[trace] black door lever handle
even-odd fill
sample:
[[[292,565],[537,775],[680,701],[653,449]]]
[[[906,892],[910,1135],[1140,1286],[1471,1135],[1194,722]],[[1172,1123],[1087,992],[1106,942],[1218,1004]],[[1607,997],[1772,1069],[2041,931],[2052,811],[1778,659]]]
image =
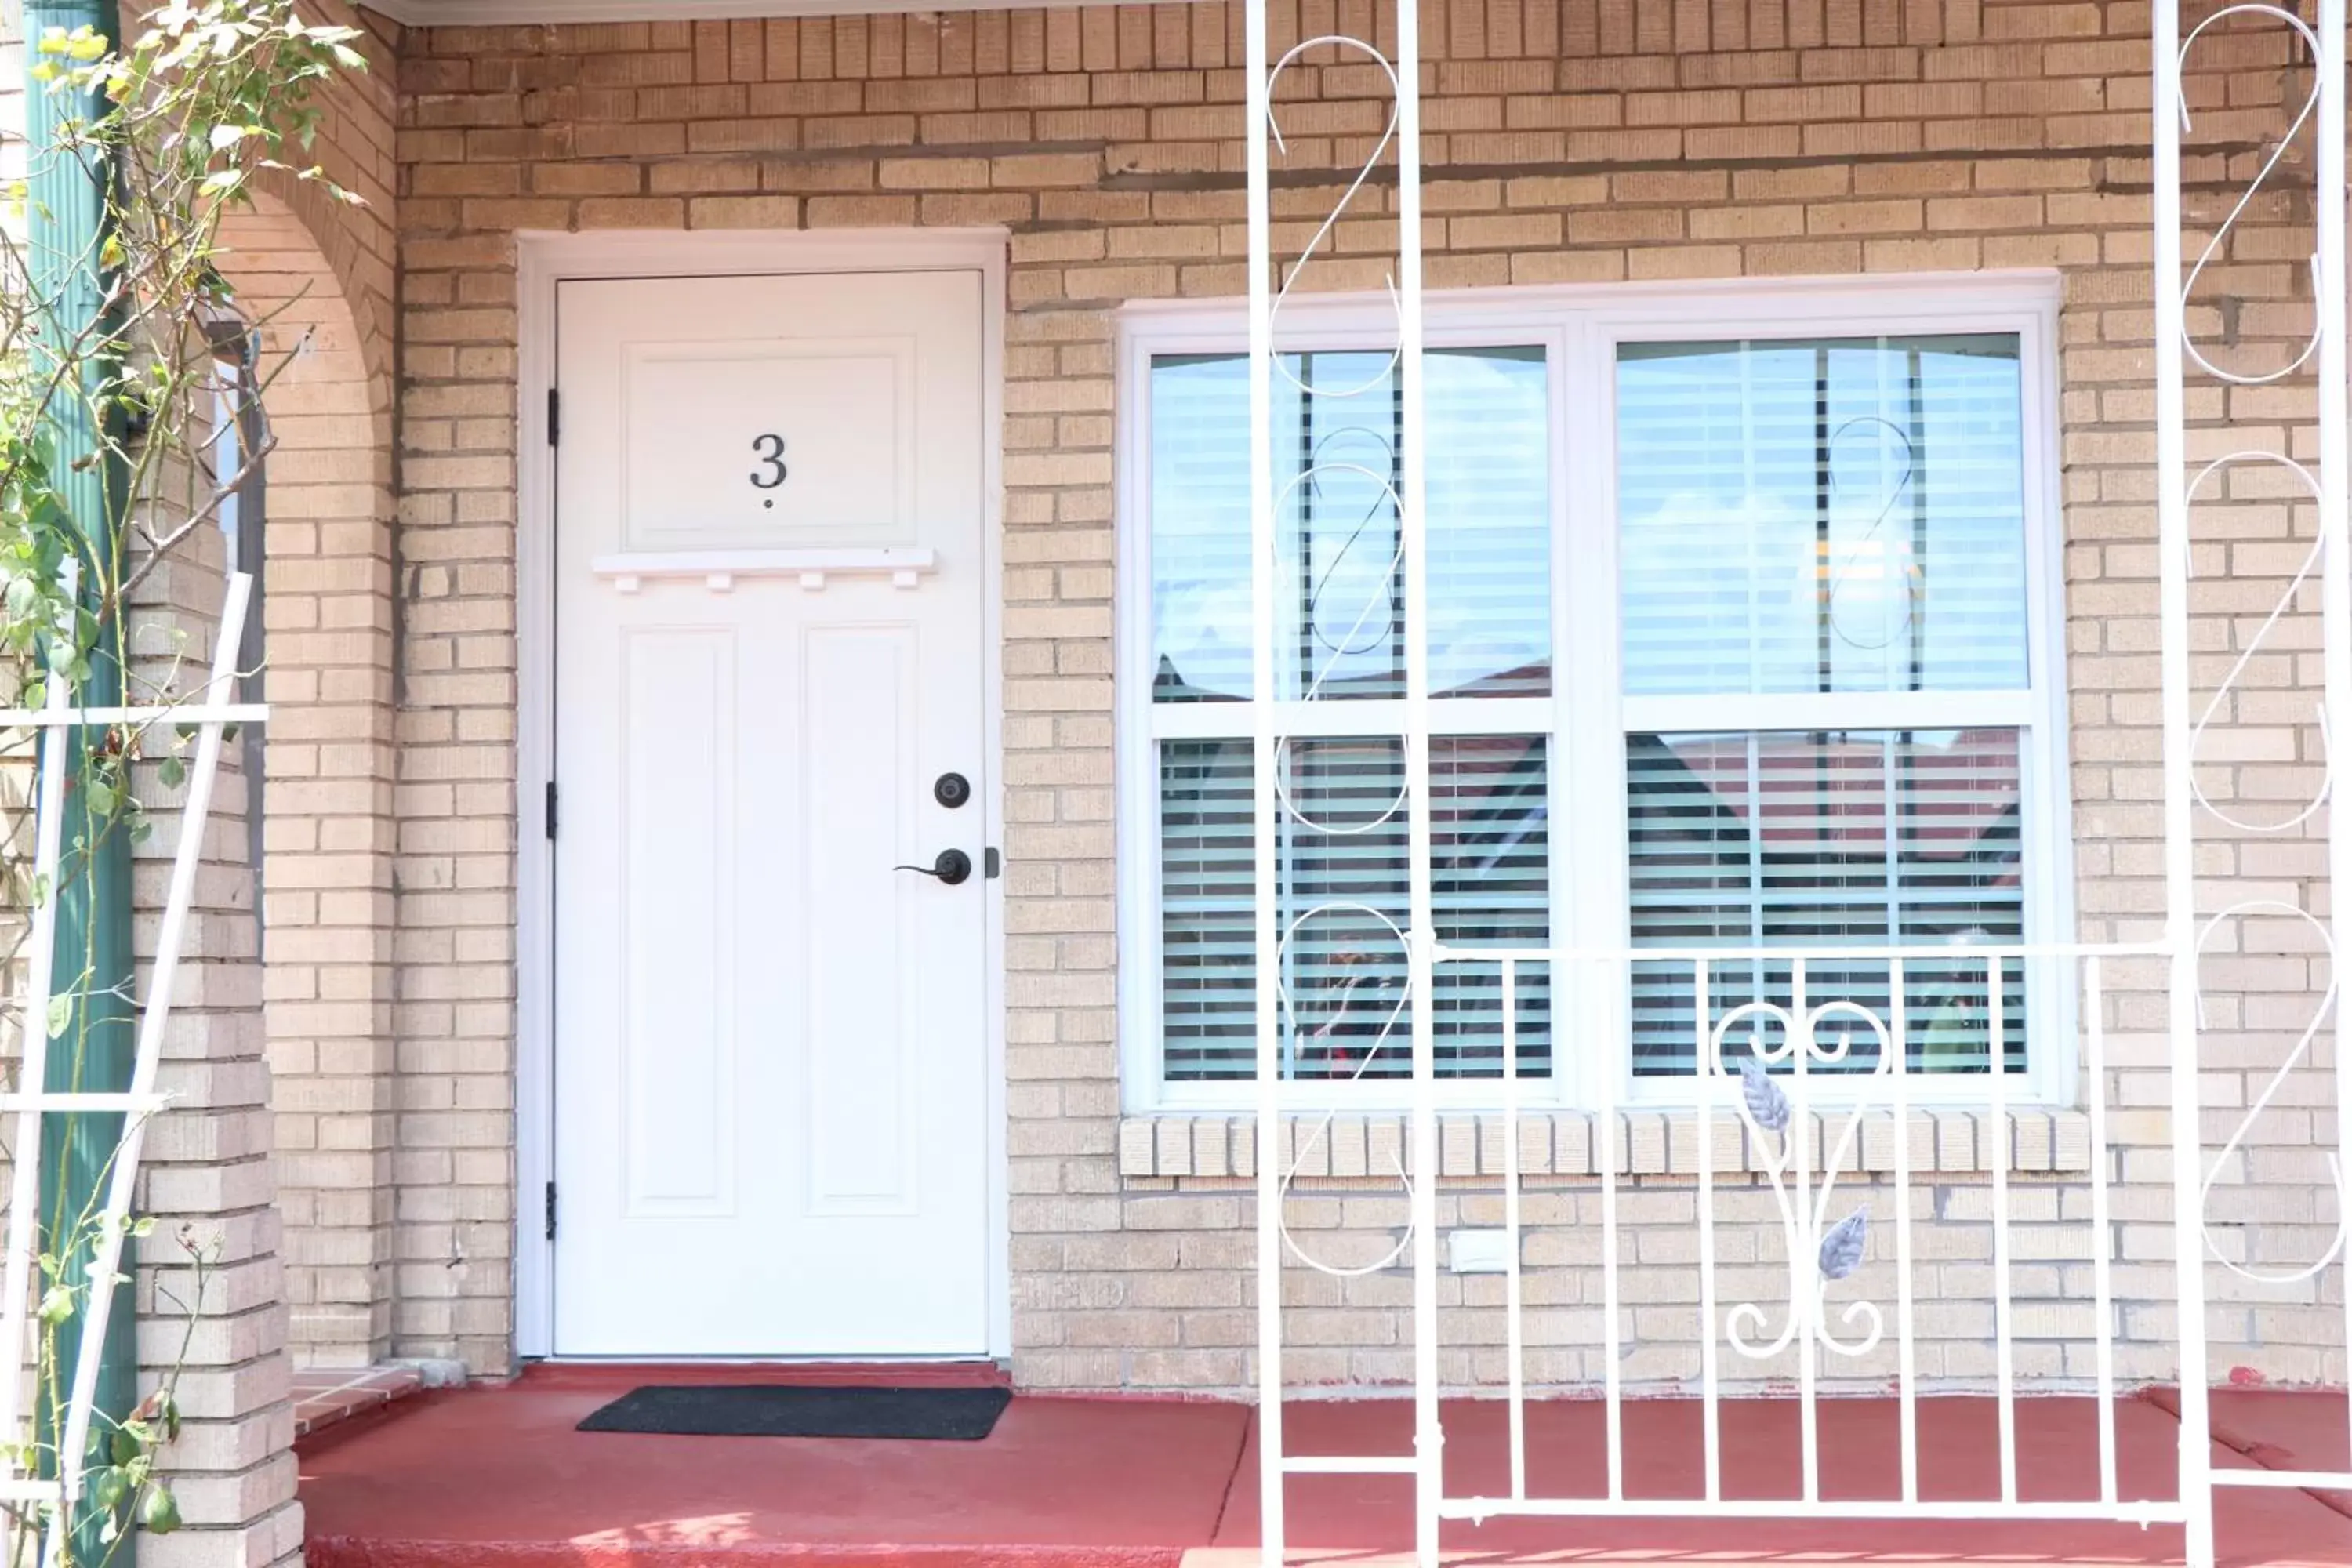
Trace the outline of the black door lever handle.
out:
[[[902,865],[893,868],[898,870],[912,871],[935,878],[945,886],[955,886],[968,879],[973,870],[970,856],[958,848],[941,850],[931,866]]]

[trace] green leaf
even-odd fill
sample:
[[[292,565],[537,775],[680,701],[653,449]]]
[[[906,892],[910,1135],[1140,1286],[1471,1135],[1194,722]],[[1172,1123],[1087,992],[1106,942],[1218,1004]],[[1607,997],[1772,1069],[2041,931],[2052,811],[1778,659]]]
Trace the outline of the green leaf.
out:
[[[55,995],[50,998],[47,1014],[47,1037],[53,1040],[63,1037],[71,1020],[74,998],[70,995]]]
[[[256,132],[256,127],[234,124],[221,124],[213,126],[209,134],[209,142],[214,152],[224,151],[237,145]]]
[[[63,1323],[73,1315],[76,1291],[68,1285],[60,1283],[49,1287],[43,1294],[37,1310],[38,1319],[46,1326],[56,1326]]]
[[[246,174],[240,169],[223,169],[207,175],[199,187],[200,193],[205,195],[219,195],[234,190],[243,184]]]
[[[142,1500],[140,1514],[140,1524],[151,1533],[164,1534],[177,1530],[183,1522],[175,1497],[166,1485],[159,1481],[154,1483]]]
[[[174,754],[163,758],[158,766],[159,780],[166,789],[177,789],[185,781],[186,768],[182,759]]]

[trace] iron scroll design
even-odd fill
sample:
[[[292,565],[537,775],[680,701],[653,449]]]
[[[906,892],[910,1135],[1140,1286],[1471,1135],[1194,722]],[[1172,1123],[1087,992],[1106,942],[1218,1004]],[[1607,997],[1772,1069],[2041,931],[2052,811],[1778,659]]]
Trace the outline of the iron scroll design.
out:
[[[2298,922],[2308,929],[2328,965],[2328,983],[2305,1018],[2294,1043],[2237,1118],[2217,1152],[2207,1159],[2200,1138],[2197,1219],[2204,1254],[2239,1278],[2259,1286],[2284,1288],[2311,1282],[2344,1254],[2352,1237],[2352,1187],[2347,1189],[2342,1148],[2327,1152],[2328,1177],[2338,1200],[2334,1226],[2326,1246],[2309,1264],[2261,1269],[2233,1256],[2216,1236],[2211,1197],[2295,1072],[2311,1067],[2315,1043],[2340,1002],[2330,925],[2300,903],[2258,898],[2231,903],[2198,924],[2193,949],[2198,969],[2198,1027],[2206,1028],[2203,962],[2224,932],[2239,932],[2250,918]],[[2252,837],[2296,835],[2331,805],[2336,765],[2331,720],[2324,699],[2313,701],[2310,721],[2317,735],[2320,763],[2318,780],[2281,816],[2254,819],[2215,800],[2200,771],[2210,729],[2237,714],[2257,659],[2293,648],[2279,630],[2329,567],[2327,530],[2322,526],[2281,593],[2237,652],[2198,713],[2189,740],[2189,794],[2197,810],[2230,832]],[[2308,21],[2284,6],[2252,1],[2223,6],[2195,25],[2179,40],[2176,80],[2184,84],[2189,60],[2207,33],[2229,18],[2260,17],[2289,29],[2313,65],[2310,88],[2283,132],[2204,243],[2180,285],[2188,300],[2319,112],[2326,85],[2315,65],[2326,57],[2319,34]],[[2285,361],[2264,370],[2234,370],[2215,363],[2184,312],[2179,338],[2185,362],[2231,388],[2274,385],[2314,363],[2329,329],[2329,313],[2318,307],[2322,262],[2317,234],[2306,259],[2315,301],[2311,329]],[[2301,501],[2322,502],[2322,477],[2308,464],[2282,450],[2247,446],[2213,458],[2188,475],[2181,497],[2190,518],[2238,474],[2265,468],[2284,473]],[[2185,84],[2175,92],[2182,132],[2192,124]]]

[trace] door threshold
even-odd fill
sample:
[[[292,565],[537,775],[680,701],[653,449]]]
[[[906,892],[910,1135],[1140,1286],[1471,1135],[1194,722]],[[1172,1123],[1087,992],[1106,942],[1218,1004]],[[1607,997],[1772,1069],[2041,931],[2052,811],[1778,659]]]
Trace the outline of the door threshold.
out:
[[[525,1360],[518,1377],[540,1387],[571,1386],[601,1388],[624,1384],[740,1384],[826,1386],[1012,1387],[1009,1370],[999,1362],[984,1359],[936,1357],[877,1358],[759,1358],[620,1356],[572,1357]]]

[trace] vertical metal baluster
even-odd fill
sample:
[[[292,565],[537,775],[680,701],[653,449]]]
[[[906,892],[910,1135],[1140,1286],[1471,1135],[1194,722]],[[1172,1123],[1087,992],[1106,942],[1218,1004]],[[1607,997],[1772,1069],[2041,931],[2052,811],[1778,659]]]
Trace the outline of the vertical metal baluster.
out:
[[[2189,586],[2189,531],[2186,490],[2185,375],[2183,276],[2181,267],[2181,124],[2179,22],[2176,0],[2157,0],[2151,8],[2154,88],[2152,107],[2153,279],[2156,420],[2156,494],[2158,548],[2164,825],[2172,1159],[2172,1215],[2176,1257],[2179,1376],[2179,1495],[2188,1517],[2185,1552],[2188,1568],[2213,1568],[2201,1227],[2201,1150],[2197,1060],[2194,842]]]
[[[1698,1215],[1700,1258],[1701,1339],[1706,1499],[1711,1503],[1721,1500],[1720,1424],[1712,1137],[1715,1121],[1714,1102],[1719,1064],[1715,1060],[1707,961],[1702,957],[1693,962],[1695,997],[1695,1067],[1700,1090],[1698,1110]]]
[[[1596,1075],[1602,1087],[1595,1124],[1601,1188],[1604,1384],[1605,1406],[1607,1495],[1613,1502],[1623,1499],[1622,1426],[1620,1356],[1618,1225],[1616,1171],[1619,1152],[1617,1067],[1612,1062]]]
[[[1816,1345],[1821,1293],[1816,1260],[1803,1256],[1808,1244],[1819,1246],[1811,1220],[1810,1177],[1811,1145],[1810,1070],[1813,1032],[1808,1012],[1806,963],[1801,957],[1791,963],[1790,1051],[1794,1103],[1788,1131],[1793,1213],[1790,1312],[1797,1316],[1797,1346],[1799,1353],[1801,1440],[1802,1499],[1811,1503],[1820,1497]]]
[[[1421,1568],[1437,1568],[1439,1511],[1443,1501],[1443,1431],[1439,1403],[1436,1239],[1439,1156],[1435,1112],[1433,852],[1433,798],[1431,794],[1429,587],[1426,499],[1427,456],[1423,374],[1420,75],[1421,37],[1417,0],[1397,0],[1398,311],[1402,438],[1400,529],[1404,574],[1408,876],[1411,919],[1414,1286],[1416,1413],[1416,1554]]]
[[[2009,1187],[2011,1139],[2008,1119],[2001,960],[1996,955],[1987,956],[1988,1060],[1990,1079],[1990,1201],[1991,1205],[1997,1394],[2001,1496],[2005,1504],[2017,1501],[2013,1348],[2013,1320]]]
[[[1916,1373],[1913,1269],[1910,1079],[1908,1058],[1906,974],[1903,959],[1893,960],[1889,1049],[1893,1050],[1897,1299],[1898,1398],[1902,1493],[1905,1502],[1916,1502],[1918,1496]]]
[[[2117,1500],[2113,1351],[2114,1312],[2112,1291],[2109,1149],[2107,1132],[2103,971],[2100,958],[2094,953],[2085,962],[2086,1049],[2087,1095],[2093,1179],[2091,1197],[2095,1337],[2094,1347],[2098,1404],[2098,1434],[2102,1501],[2112,1507]]]
[[[2347,533],[2347,461],[2352,452],[2352,410],[2347,407],[2347,0],[2318,0],[2316,70],[2319,93],[2315,165],[2317,270],[2315,290],[2319,326],[2317,366],[2319,531],[2323,543],[2323,619],[2325,711],[2338,731],[2351,730],[2341,716],[2352,713],[2352,533]],[[2352,948],[2352,824],[2346,812],[2330,809],[2329,834],[2330,939],[2339,963]],[[2346,1024],[2346,993],[2339,979],[2335,1020],[2335,1050],[2339,1226],[2352,1226],[2342,1179],[2343,1162],[2352,1158],[2352,1030]],[[2346,1343],[2352,1346],[2352,1287],[2342,1291]],[[2352,1286],[2352,1258],[2344,1263],[2347,1286]],[[2333,774],[2336,752],[2331,743],[2327,760]]]
[[[1281,1568],[1286,1551],[1282,1345],[1282,1148],[1279,1081],[1281,1046],[1275,771],[1275,589],[1278,580],[1272,455],[1272,248],[1270,221],[1268,17],[1266,0],[1247,0],[1244,16],[1248,279],[1250,550],[1252,609],[1253,779],[1256,1080],[1255,1152],[1258,1393],[1262,1568]]]
[[[1506,1163],[1504,1201],[1506,1237],[1507,1344],[1512,1500],[1522,1502],[1527,1498],[1523,1312],[1521,1270],[1521,1163],[1519,1117],[1520,1104],[1516,1017],[1517,961],[1507,956],[1501,961],[1502,1021],[1505,1096],[1504,1135]]]

